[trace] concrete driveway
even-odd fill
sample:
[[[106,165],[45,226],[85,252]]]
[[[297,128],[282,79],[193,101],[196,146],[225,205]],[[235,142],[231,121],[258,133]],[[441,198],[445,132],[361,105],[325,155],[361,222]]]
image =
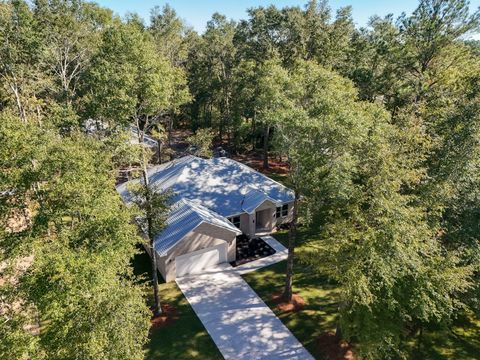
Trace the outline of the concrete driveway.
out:
[[[175,280],[224,357],[226,359],[292,359],[305,360],[313,358],[302,345],[242,278],[240,274],[245,272],[245,268],[233,268],[228,264],[222,264],[218,267],[210,270],[206,273],[180,278]],[[252,261],[249,266],[247,272],[270,264],[265,259],[256,268]],[[277,253],[283,246],[270,237],[269,243],[276,242]],[[282,260],[284,256],[277,256],[269,262],[276,262]]]

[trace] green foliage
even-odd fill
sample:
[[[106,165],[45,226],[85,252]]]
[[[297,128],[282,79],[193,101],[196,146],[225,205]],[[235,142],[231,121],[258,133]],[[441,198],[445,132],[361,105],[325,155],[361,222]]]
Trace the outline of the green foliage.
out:
[[[158,52],[170,61],[174,66],[184,65],[187,59],[190,44],[188,40],[187,34],[191,31],[177,15],[174,9],[167,4],[161,9],[157,6],[152,9],[151,13],[149,30],[153,37]]]
[[[123,268],[128,267],[128,261],[117,262],[111,249],[96,253],[81,249],[73,251],[60,243],[43,247],[36,254],[37,260],[27,274],[23,285],[25,293],[29,294],[29,300],[34,301],[40,316],[40,346],[48,359],[58,359],[73,358],[81,354],[83,358],[92,359],[104,358],[129,359],[143,359],[143,346],[146,342],[149,325],[149,310],[145,305],[142,288],[132,283],[130,276]],[[115,245],[110,248],[120,247],[122,245]]]
[[[189,98],[182,69],[174,67],[163,57],[156,50],[150,34],[145,33],[135,22],[125,24],[118,23],[104,31],[101,48],[94,58],[87,77],[86,93],[87,115],[108,122],[112,127],[123,126],[134,120],[137,127],[137,121],[147,124],[149,120],[159,118],[164,112],[175,110]]]
[[[456,252],[446,253],[437,236],[438,230],[426,221],[425,209],[417,203],[417,197],[403,192],[403,188],[416,182],[422,176],[396,152],[403,147],[398,147],[405,139],[391,123],[388,115],[380,106],[356,101],[356,93],[351,83],[311,62],[297,64],[291,75],[290,98],[295,103],[286,117],[278,114],[277,133],[278,141],[288,158],[290,167],[289,181],[303,196],[303,213],[321,223],[320,239],[310,242],[310,252],[303,255],[303,260],[327,273],[341,285],[340,326],[344,336],[359,342],[359,350],[366,357],[382,358],[398,351],[405,331],[410,325],[447,321],[464,305],[456,296],[471,289],[472,266],[462,265]]]
[[[168,215],[169,201],[171,194],[159,192],[150,186],[147,188],[141,183],[133,184],[128,189],[132,196],[133,203],[137,206],[140,213],[138,219],[142,226],[146,229],[145,219],[150,216],[151,222],[151,231],[153,234],[157,234],[164,228],[167,215]],[[148,230],[144,232],[148,235]],[[148,192],[148,196],[147,198],[146,192]]]
[[[227,20],[225,16],[215,13],[207,24],[207,29],[200,39],[195,42],[191,49],[188,64],[190,89],[194,99],[192,106],[192,115],[195,128],[200,126],[209,127],[213,125],[218,127],[220,138],[224,135],[225,130],[231,131],[231,122],[232,104],[234,100],[232,87],[234,82],[233,74],[237,49],[234,45],[235,23]],[[211,111],[202,111],[200,109],[210,107]],[[203,120],[204,124],[199,123]]]
[[[194,148],[194,155],[207,158],[212,157],[213,154],[211,149],[212,147],[212,142],[215,135],[210,129],[207,128],[203,129],[198,129],[196,133],[185,140]]]
[[[10,1],[0,3],[0,44],[0,75],[5,92],[7,104],[16,110],[22,121],[26,121],[32,114],[39,104],[37,95],[43,92],[49,84],[49,77],[42,74],[42,68],[40,64],[44,47],[37,32],[37,20],[28,5],[25,1]]]
[[[146,173],[151,153],[142,146],[131,146],[130,126],[135,126],[140,144],[146,132],[160,141],[160,159],[176,125],[189,126],[196,132],[189,142],[197,147],[199,156],[210,156],[214,134],[234,151],[255,149],[262,141],[266,167],[271,149],[289,160],[288,184],[302,195],[301,218],[305,224],[320,224],[304,258],[313,271],[324,271],[338,281],[341,290],[340,327],[345,336],[357,342],[363,357],[381,358],[403,355],[405,341],[429,326],[448,326],[464,308],[479,312],[480,230],[478,226],[480,186],[479,87],[480,60],[477,42],[467,39],[479,29],[480,11],[470,11],[466,0],[422,0],[411,15],[372,17],[367,28],[355,29],[349,6],[332,13],[327,1],[309,1],[305,7],[259,7],[248,10],[248,19],[235,22],[216,12],[201,36],[188,28],[171,7],[154,8],[148,25],[135,13],[122,20],[94,3],[78,1],[1,1],[0,5],[0,223],[0,259],[7,261],[4,273],[15,278],[0,289],[7,304],[21,304],[27,311],[21,314],[9,305],[0,324],[2,357],[18,358],[27,353],[31,358],[140,358],[148,327],[141,287],[136,286],[128,264],[139,238],[129,220],[139,212],[124,209],[114,189],[117,167],[140,164]],[[151,221],[150,234],[162,229],[167,201],[146,185],[137,194],[140,212]],[[79,131],[88,122],[96,122],[102,130],[87,136]],[[33,262],[26,270],[17,269],[18,261],[34,253]]]
[[[2,234],[1,249],[7,260],[7,271],[13,274],[15,281],[1,288],[13,310],[5,314],[1,331],[8,331],[9,347],[2,347],[2,358],[16,358],[19,353],[35,358],[73,358],[81,354],[83,358],[143,358],[143,346],[147,339],[149,324],[149,312],[145,305],[142,286],[137,285],[129,265],[139,239],[134,226],[130,224],[131,213],[124,208],[114,188],[114,173],[110,155],[101,141],[76,133],[61,137],[49,129],[21,123],[17,117],[2,114],[1,133],[2,173],[1,183],[2,195],[2,229],[8,229]],[[24,226],[18,227],[11,226],[12,212],[18,206],[23,207]],[[32,253],[32,260],[23,271],[14,270],[16,262]],[[14,309],[17,302],[22,303],[23,312]]]
[[[256,93],[254,107],[257,113],[257,117],[259,121],[265,124],[273,124],[278,118],[283,118],[282,113],[289,108],[289,100],[287,90],[289,78],[287,72],[280,64],[278,60],[275,59],[264,62],[257,70],[255,79]]]

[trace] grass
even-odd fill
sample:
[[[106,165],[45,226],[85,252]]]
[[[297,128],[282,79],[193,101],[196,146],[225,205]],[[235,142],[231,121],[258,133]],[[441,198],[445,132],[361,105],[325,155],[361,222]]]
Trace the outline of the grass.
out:
[[[317,338],[321,333],[335,330],[338,305],[337,299],[339,292],[339,288],[325,276],[319,274],[297,261],[294,270],[294,276],[293,291],[304,299],[307,304],[302,312],[290,313],[283,312],[274,306],[271,300],[273,294],[283,290],[287,262],[283,261],[274,265],[245,275],[244,278],[290,330],[315,358],[322,359],[322,354],[316,343]],[[480,321],[472,314],[460,316],[450,329],[437,328],[433,327],[424,330],[421,348],[417,348],[417,339],[412,339],[405,344],[408,351],[410,359],[421,360],[428,359],[435,360],[452,359],[461,360],[480,359]],[[315,237],[315,230],[300,228],[298,232],[297,245],[297,252],[302,253],[302,245],[307,239]],[[286,231],[280,231],[273,236],[286,246],[288,240]]]
[[[337,285],[326,277],[305,266],[295,264],[293,292],[299,295],[306,301],[306,305],[302,311],[296,312],[283,312],[273,306],[272,295],[282,291],[285,279],[286,260],[273,265],[245,275],[244,279],[257,293],[315,358],[322,359],[321,351],[315,342],[322,332],[334,331],[336,326],[338,303],[338,295],[339,291]],[[312,231],[301,227],[298,231],[298,249],[301,253],[302,243],[314,235]],[[288,243],[287,231],[280,231],[273,236],[284,245]]]
[[[335,284],[330,284],[326,278],[319,277],[313,274],[303,271],[296,274],[295,279],[294,292],[302,297],[306,301],[306,305],[303,311],[286,313],[279,310],[273,306],[271,299],[273,293],[282,291],[285,278],[286,262],[281,262],[258,271],[247,274],[243,277],[247,282],[267,304],[308,350],[311,354],[317,358],[321,358],[320,353],[315,341],[322,332],[334,330],[337,310],[337,290]]]
[[[162,328],[152,330],[150,336],[150,340],[146,347],[146,359],[170,359],[187,360],[191,359],[208,360],[223,359],[218,349],[175,282],[165,283],[160,283],[160,293],[161,301],[175,307],[177,311],[178,319]],[[149,257],[144,250],[134,258],[134,270],[137,275],[146,274],[150,278],[151,270]]]
[[[454,323],[451,329],[431,328],[424,332],[421,346],[418,350],[412,340],[409,344],[410,348],[411,359],[419,360],[428,359],[434,360],[453,359],[463,360],[472,359],[480,359],[480,321],[472,314],[462,314]]]

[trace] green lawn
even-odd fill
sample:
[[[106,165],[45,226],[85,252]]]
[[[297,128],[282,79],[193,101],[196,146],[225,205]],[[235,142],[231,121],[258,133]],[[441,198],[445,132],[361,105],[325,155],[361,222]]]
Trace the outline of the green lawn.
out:
[[[303,266],[296,264],[293,291],[306,301],[306,305],[302,311],[285,313],[278,310],[272,303],[271,298],[273,293],[282,291],[285,279],[286,261],[281,262],[257,271],[246,274],[244,278],[257,293],[272,309],[275,313],[316,359],[322,359],[316,340],[321,333],[335,330],[338,303],[337,302],[338,289],[335,283],[331,282],[327,277],[318,274]],[[313,234],[301,227],[298,232],[299,244],[298,249],[301,253],[301,243]],[[286,246],[287,240],[287,231],[282,231],[275,234],[275,238]]]
[[[209,335],[178,287],[175,282],[160,283],[160,291],[161,301],[173,306],[177,309],[178,320],[162,328],[151,331],[150,341],[146,348],[146,359],[176,359],[180,360],[197,359],[214,360],[223,358]],[[137,275],[146,274],[150,275],[150,260],[147,254],[143,251],[141,254],[136,256],[134,260],[134,270]]]
[[[320,351],[315,342],[321,333],[327,331],[334,331],[337,312],[337,299],[338,289],[335,284],[326,277],[315,273],[297,261],[295,267],[294,286],[294,293],[298,294],[305,299],[307,304],[303,311],[295,313],[288,313],[282,312],[272,305],[271,297],[273,293],[279,292],[283,289],[285,277],[286,262],[284,261],[271,266],[245,275],[244,278],[283,322],[311,353],[316,359],[323,359]],[[424,332],[422,345],[419,351],[416,347],[416,342],[412,340],[406,345],[410,352],[410,359],[452,359],[461,360],[480,359],[480,321],[472,316],[464,316],[456,321],[451,330],[432,328]],[[304,228],[299,228],[297,252],[302,252],[302,243],[314,236],[315,232]],[[273,236],[286,246],[287,240],[287,231],[280,231]]]
[[[415,347],[411,342],[411,358],[417,360],[430,359],[434,360],[447,359],[456,359],[461,360],[480,359],[480,321],[471,314],[468,316],[465,315],[456,320],[454,324],[450,330],[432,328],[424,333],[422,345],[419,352]]]

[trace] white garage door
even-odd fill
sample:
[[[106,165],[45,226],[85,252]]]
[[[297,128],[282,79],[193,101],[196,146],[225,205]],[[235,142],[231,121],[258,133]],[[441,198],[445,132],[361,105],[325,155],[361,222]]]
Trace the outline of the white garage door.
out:
[[[193,252],[176,257],[176,276],[179,277],[189,274],[201,273],[205,269],[227,261],[227,244],[225,243],[216,246]]]

